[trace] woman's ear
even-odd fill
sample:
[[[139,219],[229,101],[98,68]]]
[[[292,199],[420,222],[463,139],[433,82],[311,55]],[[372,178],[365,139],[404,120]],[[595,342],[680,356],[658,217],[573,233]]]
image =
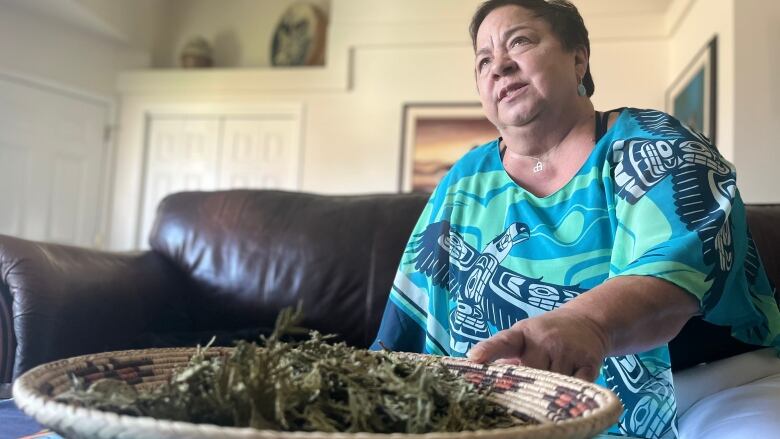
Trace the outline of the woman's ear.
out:
[[[580,46],[574,49],[575,59],[575,71],[578,78],[583,78],[587,70],[588,65],[589,61],[589,52],[584,46]]]

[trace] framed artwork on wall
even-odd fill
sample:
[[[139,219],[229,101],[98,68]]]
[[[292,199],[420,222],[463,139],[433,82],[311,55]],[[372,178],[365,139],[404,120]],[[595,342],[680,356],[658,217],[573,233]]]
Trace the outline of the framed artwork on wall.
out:
[[[292,4],[284,13],[274,31],[271,49],[271,63],[275,66],[323,66],[325,61],[325,55],[328,18],[325,12],[315,4],[308,2],[302,1]]]
[[[666,92],[665,100],[666,111],[696,131],[704,134],[716,145],[717,87],[717,36],[709,41],[707,45],[698,52],[694,58],[679,75]]]
[[[432,192],[441,179],[457,160],[470,150],[499,136],[495,126],[484,116],[480,103],[408,103],[403,106],[399,187],[400,192]]]

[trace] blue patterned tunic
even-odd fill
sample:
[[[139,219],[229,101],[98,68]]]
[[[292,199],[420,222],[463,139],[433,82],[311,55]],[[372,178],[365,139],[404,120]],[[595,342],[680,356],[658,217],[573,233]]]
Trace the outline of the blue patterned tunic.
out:
[[[705,321],[731,326],[733,336],[752,344],[777,345],[780,317],[771,286],[746,225],[744,207],[736,187],[734,169],[705,138],[662,112],[629,108],[621,110],[617,121],[598,141],[582,168],[563,188],[546,197],[537,197],[516,184],[503,169],[498,139],[474,149],[457,162],[435,190],[419,220],[402,258],[374,348],[379,348],[379,341],[394,350],[464,357],[470,347],[522,319],[552,310],[603,282],[616,276],[645,275],[667,280],[698,298]],[[597,383],[614,390],[626,408],[611,432],[649,438],[676,437],[676,406],[667,345],[649,351],[605,359]]]

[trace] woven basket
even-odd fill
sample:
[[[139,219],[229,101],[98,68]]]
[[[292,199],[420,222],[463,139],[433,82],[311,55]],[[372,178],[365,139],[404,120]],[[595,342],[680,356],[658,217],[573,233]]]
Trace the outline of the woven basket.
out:
[[[70,388],[70,374],[85,378],[87,383],[102,378],[121,379],[140,388],[150,388],[167,381],[173,370],[186,364],[195,352],[195,348],[172,348],[113,352],[77,357],[41,365],[25,373],[14,383],[13,392],[16,404],[27,414],[69,439],[82,438],[217,438],[359,439],[402,438],[416,439],[471,438],[510,439],[583,439],[592,437],[617,421],[622,407],[615,395],[606,389],[581,380],[535,369],[503,365],[481,365],[454,358],[442,358],[445,365],[471,382],[494,387],[491,398],[520,416],[532,419],[537,423],[502,429],[469,431],[455,433],[401,434],[286,432],[179,422],[121,415],[54,402],[53,397]],[[211,348],[205,352],[207,356],[228,355],[231,348]],[[418,354],[398,354],[411,359],[423,358]]]

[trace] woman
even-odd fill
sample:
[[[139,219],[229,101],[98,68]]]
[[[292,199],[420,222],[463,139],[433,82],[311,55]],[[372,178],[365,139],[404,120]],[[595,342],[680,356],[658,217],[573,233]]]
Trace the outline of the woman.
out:
[[[615,390],[625,405],[624,413],[612,432],[639,437],[676,437],[675,404],[667,344],[691,316],[700,314],[713,323],[732,326],[734,335],[752,344],[771,344],[778,332],[779,315],[771,287],[746,229],[744,209],[736,188],[734,170],[705,138],[662,112],[635,109],[595,112],[590,99],[594,89],[588,66],[590,52],[587,31],[576,8],[564,0],[489,0],[478,8],[471,25],[477,87],[485,114],[502,136],[468,153],[450,171],[436,189],[420,219],[401,263],[374,347],[468,357],[475,362],[511,362],[588,379]]]

